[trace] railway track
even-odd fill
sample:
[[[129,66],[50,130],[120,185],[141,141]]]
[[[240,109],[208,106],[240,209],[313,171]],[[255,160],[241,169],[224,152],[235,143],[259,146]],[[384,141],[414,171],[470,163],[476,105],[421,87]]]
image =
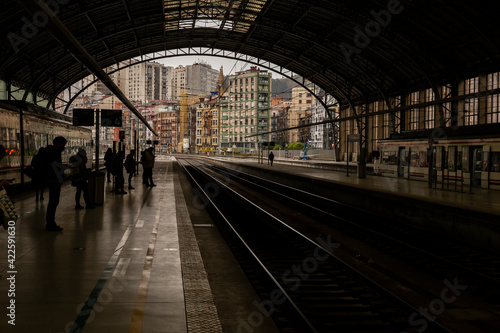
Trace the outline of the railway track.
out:
[[[260,200],[268,200],[270,194],[260,187],[256,191],[261,195],[249,200],[242,193],[246,192],[233,183],[227,185],[236,175],[216,173],[204,163],[183,159],[178,160],[193,184],[202,192],[210,203],[207,207],[239,262],[261,297],[261,301],[256,308],[264,315],[271,315],[281,332],[417,332],[421,327],[413,324],[410,319],[419,312],[408,304],[336,256],[335,250],[338,245],[328,236],[312,238],[297,230],[262,208]],[[427,321],[425,325],[428,332],[444,332],[450,331],[433,321]],[[256,322],[248,322],[251,327]]]
[[[289,203],[293,203],[296,207],[301,206],[301,211],[305,214],[332,226],[345,233],[354,234],[358,238],[385,252],[391,253],[404,261],[425,267],[439,277],[451,279],[458,276],[478,294],[482,294],[497,303],[500,295],[500,260],[497,255],[485,252],[460,243],[453,240],[431,234],[427,231],[411,227],[406,224],[388,220],[351,206],[307,192],[245,173],[213,165],[214,169],[232,180],[261,193],[266,193]]]

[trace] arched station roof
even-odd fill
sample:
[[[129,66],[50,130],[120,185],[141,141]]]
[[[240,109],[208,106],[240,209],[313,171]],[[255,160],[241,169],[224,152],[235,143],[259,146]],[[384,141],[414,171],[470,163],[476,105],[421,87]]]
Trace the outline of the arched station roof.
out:
[[[231,51],[265,60],[292,71],[322,88],[343,103],[360,103],[435,84],[446,83],[455,79],[500,70],[500,33],[495,2],[477,1],[409,0],[135,0],[50,0],[46,3],[102,69],[125,60],[155,52],[185,48],[207,48]],[[42,12],[33,14],[25,9],[22,2],[34,2],[38,0],[16,0],[3,7],[0,22],[2,39],[0,43],[0,78],[49,100],[73,83],[89,75],[89,71],[44,26],[46,18]]]

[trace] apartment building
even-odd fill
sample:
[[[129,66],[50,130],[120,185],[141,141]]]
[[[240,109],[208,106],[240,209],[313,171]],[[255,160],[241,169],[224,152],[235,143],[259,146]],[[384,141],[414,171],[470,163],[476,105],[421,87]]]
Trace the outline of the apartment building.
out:
[[[248,136],[270,131],[271,88],[272,80],[272,74],[265,70],[261,70],[256,67],[252,67],[248,70],[239,72],[234,75],[228,76],[229,86],[227,98],[221,101],[222,108],[221,121],[221,147],[237,147],[243,152],[257,152],[259,148],[258,143],[264,141],[269,141],[269,136],[261,137],[256,136],[248,137]]]
[[[125,70],[127,73],[126,84],[124,88],[126,95],[130,100],[139,101],[165,100],[169,98],[170,88],[169,80],[172,78],[172,67],[167,67],[161,64],[154,62],[144,62],[131,66]]]
[[[219,76],[219,71],[212,68],[209,64],[200,62],[192,65],[183,66],[181,65],[177,67],[173,70],[172,83],[171,81],[172,91],[171,99],[180,99],[182,89],[185,90],[190,94],[201,94],[206,95],[217,89],[217,84]]]
[[[288,127],[294,127],[298,126],[306,120],[301,120],[301,118],[308,118],[311,114],[312,94],[308,90],[303,87],[296,87],[292,89],[292,97],[291,104],[288,115]],[[288,142],[295,142],[303,140],[304,138],[298,128],[293,130],[287,131],[287,138]]]
[[[334,149],[334,129],[339,125],[332,123],[325,123],[327,124],[316,125],[311,127],[310,143],[316,148],[321,149]],[[324,107],[319,100],[315,99],[312,104],[311,109],[311,119],[312,123],[316,123],[324,121],[330,119]],[[331,107],[330,110],[332,117],[335,117],[335,115],[338,111],[338,107]],[[322,94],[318,92],[318,95],[321,99]],[[336,130],[338,131],[338,127]]]
[[[219,145],[220,123],[219,117],[220,109],[219,97],[216,93],[200,100],[196,113],[196,150],[199,152],[216,152]]]

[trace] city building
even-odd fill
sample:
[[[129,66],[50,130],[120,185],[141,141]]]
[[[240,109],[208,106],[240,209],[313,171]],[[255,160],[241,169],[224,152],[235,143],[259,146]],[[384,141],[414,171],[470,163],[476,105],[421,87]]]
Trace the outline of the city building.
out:
[[[228,77],[229,84],[227,106],[226,101],[222,101],[221,128],[221,147],[236,147],[242,152],[258,152],[258,142],[269,141],[269,136],[251,136],[261,133],[268,132],[270,128],[270,118],[272,74],[265,70],[261,70],[256,67],[252,67],[248,70],[239,72]]]
[[[220,112],[219,95],[214,94],[200,100],[196,113],[196,146],[198,152],[216,152],[219,145],[220,123],[219,116]]]
[[[307,118],[311,116],[312,94],[308,90],[303,87],[296,87],[292,89],[292,98],[291,105],[288,116],[288,128],[293,127],[298,127],[301,123],[305,123]],[[299,131],[299,129],[295,129],[287,131],[287,137],[289,143],[307,140],[308,138],[304,136],[304,131]]]

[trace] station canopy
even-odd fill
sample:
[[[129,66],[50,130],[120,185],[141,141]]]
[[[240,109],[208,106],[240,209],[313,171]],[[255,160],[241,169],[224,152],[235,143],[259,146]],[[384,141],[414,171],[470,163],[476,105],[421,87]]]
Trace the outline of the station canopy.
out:
[[[364,102],[435,84],[444,84],[456,79],[500,70],[500,29],[496,1],[384,0],[152,0],[41,0],[45,2],[72,35],[84,48],[102,69],[126,60],[152,53],[182,50],[192,54],[221,55],[220,50],[246,55],[275,64],[277,69],[285,68],[316,84],[341,102]],[[45,26],[47,18],[44,13],[26,10],[26,5],[40,0],[15,0],[3,7],[0,22],[2,33],[0,49],[0,79],[50,100],[66,88],[90,74],[88,69],[63,42],[56,38]]]

